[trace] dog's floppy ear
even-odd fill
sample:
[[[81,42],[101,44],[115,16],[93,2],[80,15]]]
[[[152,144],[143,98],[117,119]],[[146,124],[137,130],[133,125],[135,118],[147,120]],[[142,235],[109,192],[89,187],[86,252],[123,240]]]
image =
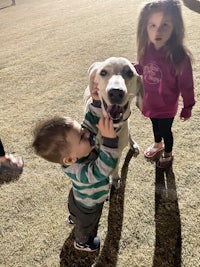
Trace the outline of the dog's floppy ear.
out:
[[[96,73],[98,69],[102,62],[96,62],[94,63],[89,67],[88,72],[89,76],[89,80],[88,83],[90,92],[91,92],[93,85]]]
[[[142,104],[144,92],[143,83],[141,77],[138,75],[136,84],[137,88],[136,101],[136,105],[140,110],[141,112],[142,108]]]

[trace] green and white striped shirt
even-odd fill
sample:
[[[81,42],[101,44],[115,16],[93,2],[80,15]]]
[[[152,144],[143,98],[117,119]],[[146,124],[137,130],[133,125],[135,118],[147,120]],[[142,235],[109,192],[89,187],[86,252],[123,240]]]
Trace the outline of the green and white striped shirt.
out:
[[[113,139],[109,139],[109,143],[112,142],[112,147],[114,144],[114,148],[106,146],[108,140],[104,140],[109,138],[103,138],[103,143],[100,147],[99,153],[94,153],[96,158],[95,160],[92,154],[93,159],[91,159],[91,155],[85,158],[80,159],[75,163],[69,166],[65,165],[62,166],[63,171],[70,177],[72,182],[73,188],[74,197],[77,202],[82,206],[86,208],[94,208],[103,203],[107,199],[109,192],[109,176],[115,168],[117,164],[118,156],[118,150],[116,146],[117,142],[117,138]]]
[[[79,159],[78,161],[71,165],[63,165],[62,169],[70,178],[72,182],[73,187],[73,191],[74,197],[78,204],[86,208],[94,208],[103,203],[107,199],[109,192],[110,187],[109,182],[109,177],[117,165],[119,153],[118,152],[118,138],[107,138],[103,137],[102,140],[103,142],[97,150],[93,150],[87,157]],[[97,112],[96,107],[91,104],[89,108],[89,113],[85,114],[87,119],[89,115],[89,120],[85,120],[91,125],[86,124],[88,127],[91,132],[91,126],[95,126],[97,122],[98,123],[101,108]],[[95,116],[96,112],[98,113],[98,116]]]

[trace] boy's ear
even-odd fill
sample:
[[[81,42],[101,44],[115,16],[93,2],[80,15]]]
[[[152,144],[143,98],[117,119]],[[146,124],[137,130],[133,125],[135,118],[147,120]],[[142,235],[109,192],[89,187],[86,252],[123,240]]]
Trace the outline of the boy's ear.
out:
[[[63,163],[66,165],[70,165],[76,162],[77,160],[77,158],[75,157],[68,156],[70,157],[64,157],[63,159]]]

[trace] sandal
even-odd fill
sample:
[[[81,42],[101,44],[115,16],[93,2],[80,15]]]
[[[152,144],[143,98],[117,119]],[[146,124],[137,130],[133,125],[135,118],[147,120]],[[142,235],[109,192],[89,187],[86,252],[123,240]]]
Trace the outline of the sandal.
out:
[[[157,148],[155,148],[153,144],[151,146],[147,148],[144,152],[144,156],[149,159],[150,159],[154,158],[157,154],[163,152],[164,148],[164,146]]]
[[[6,160],[2,162],[0,162],[0,171],[1,173],[4,172],[8,174],[21,174],[23,170],[23,162],[22,157],[16,157],[12,154],[5,154]]]
[[[171,166],[172,166],[173,158],[174,158],[173,156],[167,157],[162,157],[164,156],[160,157],[160,158],[157,163],[157,167],[160,168],[165,169]]]

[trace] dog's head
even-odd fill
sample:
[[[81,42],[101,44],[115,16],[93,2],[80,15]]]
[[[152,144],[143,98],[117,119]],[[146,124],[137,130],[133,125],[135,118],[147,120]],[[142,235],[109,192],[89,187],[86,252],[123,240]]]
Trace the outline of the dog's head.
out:
[[[97,62],[91,65],[89,69],[89,86],[90,92],[95,81],[99,89],[98,93],[101,101],[102,107],[102,111],[104,115],[108,114],[112,118],[115,124],[125,120],[129,117],[130,113],[130,105],[133,98],[136,97],[136,105],[141,109],[142,104],[143,92],[143,88],[141,78],[140,78],[131,62],[127,59],[122,57],[112,57],[107,59],[103,62]]]

